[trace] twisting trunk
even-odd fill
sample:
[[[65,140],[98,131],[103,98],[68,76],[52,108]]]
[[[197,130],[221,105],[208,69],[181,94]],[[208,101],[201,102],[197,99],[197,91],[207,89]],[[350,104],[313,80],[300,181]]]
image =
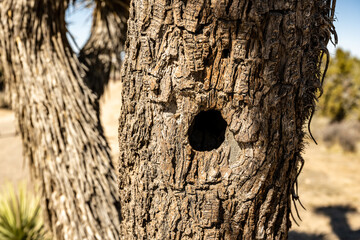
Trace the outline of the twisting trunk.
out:
[[[25,161],[29,162],[34,177],[40,182],[42,193],[42,200],[47,222],[52,230],[56,239],[119,239],[119,204],[117,194],[116,177],[109,153],[109,148],[101,130],[95,108],[96,97],[85,84],[85,73],[71,49],[66,38],[66,29],[64,16],[68,1],[28,0],[2,0],[0,4],[0,44],[1,58],[6,80],[12,95],[12,104],[18,120],[23,141]]]
[[[123,50],[126,37],[127,26],[126,22],[128,17],[129,0],[121,0],[117,1],[107,0],[96,0],[93,16],[93,21],[90,38],[80,52],[79,59],[87,68],[87,74],[86,83],[99,97],[103,94],[104,89],[108,82],[112,71],[116,72],[120,69],[121,61],[120,55]]]
[[[122,219],[120,232],[125,239],[286,239],[291,223],[289,217],[292,197],[296,201],[297,195],[294,186],[303,161],[301,155],[304,134],[303,125],[314,109],[315,93],[321,88],[320,55],[327,52],[326,46],[333,31],[332,20],[334,2],[321,0],[279,1],[244,0],[220,1],[198,0],[150,1],[144,0],[131,2],[126,58],[123,67],[123,103],[121,111],[119,132],[120,156],[119,178]]]

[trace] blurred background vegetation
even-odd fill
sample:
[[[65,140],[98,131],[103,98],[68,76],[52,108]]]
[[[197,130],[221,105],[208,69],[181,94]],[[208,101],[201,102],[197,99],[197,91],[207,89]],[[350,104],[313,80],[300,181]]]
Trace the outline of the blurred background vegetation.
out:
[[[357,145],[360,140],[360,59],[353,56],[348,52],[338,48],[336,51],[335,56],[331,58],[328,70],[323,85],[323,94],[319,100],[315,121],[321,121],[324,123],[317,130],[317,137],[324,141],[327,146],[331,147],[337,144],[346,152],[357,152]]]
[[[353,119],[360,120],[360,60],[355,57],[351,56],[350,52],[346,52],[339,47],[336,51],[335,57],[331,58],[324,85],[324,93],[319,102],[319,106],[320,114],[331,119],[331,122],[340,122],[346,119]]]

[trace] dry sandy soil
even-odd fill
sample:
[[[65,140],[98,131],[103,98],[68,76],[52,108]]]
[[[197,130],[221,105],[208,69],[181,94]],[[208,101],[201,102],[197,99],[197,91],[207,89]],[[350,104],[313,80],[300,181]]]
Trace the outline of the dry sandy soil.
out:
[[[306,163],[299,179],[299,194],[303,204],[307,210],[305,210],[298,206],[302,222],[295,216],[299,226],[293,222],[293,226],[291,230],[289,239],[296,240],[337,240],[360,240],[360,153],[354,154],[344,154],[338,146],[328,150],[321,142],[317,145],[309,141],[309,143],[304,153]],[[28,169],[23,162],[22,158],[21,139],[15,132],[14,116],[11,111],[0,109],[0,189],[6,181],[17,183],[24,180],[29,181],[29,176]],[[113,153],[114,159],[117,159],[118,152],[117,133],[118,117],[121,104],[120,97],[121,88],[120,84],[112,82],[102,102],[102,122],[105,129],[105,133],[110,143]]]

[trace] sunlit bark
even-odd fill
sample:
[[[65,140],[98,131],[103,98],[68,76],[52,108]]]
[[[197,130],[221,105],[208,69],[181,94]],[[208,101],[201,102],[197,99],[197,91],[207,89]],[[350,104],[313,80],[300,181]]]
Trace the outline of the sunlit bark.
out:
[[[236,0],[228,1],[195,0],[191,1],[135,1],[131,3],[126,56],[122,73],[123,93],[119,132],[120,154],[120,196],[122,208],[121,236],[127,239],[286,239],[290,225],[291,199],[296,200],[298,196],[294,187],[302,161],[301,152],[303,148],[304,124],[314,110],[315,92],[321,88],[320,55],[327,52],[326,47],[332,32],[333,7],[330,1],[317,0],[285,1]]]
[[[120,206],[118,201],[116,177],[110,154],[110,149],[102,132],[96,110],[96,97],[85,83],[87,79],[87,74],[71,49],[66,38],[66,27],[64,17],[68,1],[26,0],[5,0],[0,2],[0,44],[1,58],[6,80],[12,97],[12,105],[17,117],[23,142],[25,161],[30,164],[32,174],[39,184],[41,188],[43,208],[45,212],[46,222],[51,229],[56,239],[119,239]]]

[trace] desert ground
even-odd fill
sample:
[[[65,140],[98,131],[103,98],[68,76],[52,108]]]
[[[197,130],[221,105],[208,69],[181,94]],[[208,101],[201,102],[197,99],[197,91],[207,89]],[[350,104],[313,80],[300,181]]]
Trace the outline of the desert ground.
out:
[[[308,143],[303,155],[306,163],[299,179],[299,193],[300,199],[306,210],[298,204],[299,214],[302,220],[297,217],[294,210],[294,217],[298,224],[293,221],[289,239],[298,240],[360,240],[360,150],[356,153],[344,153],[338,145],[329,149],[320,140],[318,145],[307,139]],[[16,132],[14,115],[12,111],[0,108],[0,190],[8,182],[16,184],[22,181],[30,182],[29,170],[23,161],[20,135]],[[102,122],[106,135],[111,147],[114,161],[116,161],[119,147],[117,139],[118,129],[118,118],[121,104],[120,100],[121,86],[119,82],[110,82],[107,92],[101,101],[102,109]],[[315,138],[320,138],[322,126],[321,122],[315,119],[313,125]]]

